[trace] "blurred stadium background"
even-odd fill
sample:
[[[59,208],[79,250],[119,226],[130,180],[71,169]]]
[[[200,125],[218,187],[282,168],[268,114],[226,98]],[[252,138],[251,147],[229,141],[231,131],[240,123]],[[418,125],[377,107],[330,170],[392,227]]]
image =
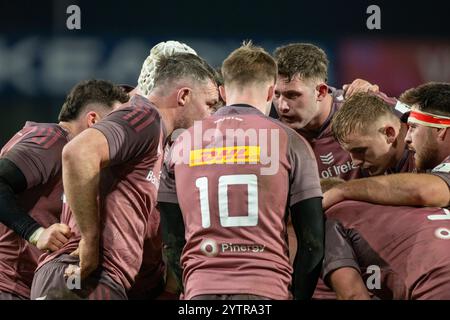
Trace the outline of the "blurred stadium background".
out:
[[[55,122],[66,92],[80,80],[91,78],[108,79],[117,83],[135,84],[143,61],[153,45],[160,41],[172,39],[186,42],[214,66],[219,66],[224,58],[245,39],[250,39],[270,52],[280,45],[292,42],[311,42],[322,47],[327,52],[330,62],[330,85],[339,86],[357,77],[376,83],[389,95],[396,96],[406,89],[427,81],[450,81],[450,27],[446,1],[422,1],[416,4],[409,1],[321,1],[277,0],[239,1],[231,0],[151,1],[61,0],[25,1],[0,0],[0,142],[2,146],[27,120],[42,122]],[[66,9],[71,3],[81,7],[81,30],[67,30],[66,25]],[[366,29],[367,8],[372,3],[381,7],[381,30]]]

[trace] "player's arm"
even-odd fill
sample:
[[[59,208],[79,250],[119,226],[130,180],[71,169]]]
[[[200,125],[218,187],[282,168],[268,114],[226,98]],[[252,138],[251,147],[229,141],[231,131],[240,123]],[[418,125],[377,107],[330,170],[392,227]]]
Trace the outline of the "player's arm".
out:
[[[17,201],[17,195],[27,189],[27,183],[26,178],[21,170],[13,162],[6,158],[0,158],[0,222],[9,228],[17,234],[42,250],[47,250],[54,251],[59,249],[67,242],[70,235],[70,229],[67,225],[56,223],[46,229],[35,220],[23,209],[19,205]]]
[[[322,262],[324,254],[324,218],[321,205],[322,199],[317,197],[300,201],[290,207],[292,223],[296,234],[298,244],[297,251],[294,262],[293,287],[294,299],[311,299],[321,271]]]
[[[4,224],[9,228],[26,240],[30,239],[33,233],[42,226],[30,216],[22,209],[18,206],[16,194],[23,192],[27,186],[27,181],[21,170],[11,161],[3,157],[0,161],[0,222]]]
[[[85,278],[93,271],[97,268],[99,256],[99,241],[100,237],[99,222],[99,213],[97,199],[99,191],[99,180],[101,168],[107,166],[109,161],[109,148],[107,140],[103,133],[95,129],[87,129],[77,136],[64,147],[62,156],[63,162],[63,178],[64,190],[67,201],[75,217],[81,236],[78,253],[80,257],[81,278]]]
[[[185,231],[183,219],[180,207],[177,203],[159,202],[158,204],[161,216],[161,225],[164,248],[163,252],[168,266],[168,273],[171,278],[175,280],[175,288],[166,288],[177,294],[183,291],[182,278],[182,269],[180,263],[181,254],[185,244]]]
[[[343,227],[343,225],[336,220],[327,218],[325,232],[325,255],[322,270],[322,276],[325,283],[334,290],[339,300],[371,300],[361,276],[356,254],[353,248],[351,238],[348,234],[349,231]]]
[[[338,300],[369,300],[371,299],[363,280],[360,274],[356,269],[349,267],[344,267],[333,271],[329,276],[328,282],[336,294]]]
[[[436,207],[447,207],[450,203],[450,191],[446,182],[440,177],[430,174],[399,173],[401,174],[396,174],[359,179],[346,182],[324,193],[323,204],[324,210],[335,204],[344,200],[356,200],[387,205],[431,206]]]
[[[360,92],[379,92],[379,86],[375,84],[371,84],[371,83],[365,80],[361,79],[356,79],[350,84],[344,84],[343,87],[345,99],[350,97],[354,94]]]

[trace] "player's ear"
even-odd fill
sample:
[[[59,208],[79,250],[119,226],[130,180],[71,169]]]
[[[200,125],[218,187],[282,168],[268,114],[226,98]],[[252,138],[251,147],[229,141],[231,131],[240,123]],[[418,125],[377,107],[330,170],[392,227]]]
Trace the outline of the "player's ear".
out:
[[[222,84],[220,87],[219,85],[219,92],[222,99],[225,103],[226,105],[226,95],[225,88]]]
[[[89,128],[99,121],[100,121],[100,117],[97,113],[93,111],[89,111],[86,115],[87,127]]]
[[[268,95],[266,101],[268,102],[272,102],[273,96],[274,96],[274,92],[275,84],[268,86]]]
[[[177,93],[177,102],[178,106],[183,107],[187,104],[189,100],[192,93],[191,89],[187,87],[182,87],[184,88],[180,88]]]
[[[328,92],[328,85],[324,84],[326,83],[321,83],[316,86],[317,94],[317,101],[321,101],[327,96]]]
[[[383,130],[383,132],[386,137],[386,142],[390,144],[394,143],[397,137],[397,131],[393,126],[387,125],[386,125]]]

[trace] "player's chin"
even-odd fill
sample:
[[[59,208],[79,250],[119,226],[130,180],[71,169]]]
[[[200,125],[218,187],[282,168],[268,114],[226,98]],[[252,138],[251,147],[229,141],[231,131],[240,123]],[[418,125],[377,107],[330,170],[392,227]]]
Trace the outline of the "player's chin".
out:
[[[296,130],[302,129],[305,125],[303,122],[296,120],[298,119],[290,118],[283,118],[285,117],[281,118],[281,121],[288,126],[293,129]]]

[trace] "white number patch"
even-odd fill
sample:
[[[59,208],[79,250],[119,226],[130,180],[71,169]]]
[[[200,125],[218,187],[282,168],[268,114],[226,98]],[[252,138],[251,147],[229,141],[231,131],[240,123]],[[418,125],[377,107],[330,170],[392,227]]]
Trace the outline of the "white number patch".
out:
[[[241,227],[256,226],[258,223],[258,214],[259,210],[258,203],[258,187],[257,176],[253,174],[248,175],[227,175],[219,177],[218,190],[218,202],[220,222],[221,226],[226,227]],[[228,206],[228,185],[247,185],[248,189],[248,197],[247,216],[230,216]],[[199,189],[200,197],[200,208],[203,228],[209,228],[211,224],[208,190],[208,177],[201,177],[195,180],[196,187]]]

